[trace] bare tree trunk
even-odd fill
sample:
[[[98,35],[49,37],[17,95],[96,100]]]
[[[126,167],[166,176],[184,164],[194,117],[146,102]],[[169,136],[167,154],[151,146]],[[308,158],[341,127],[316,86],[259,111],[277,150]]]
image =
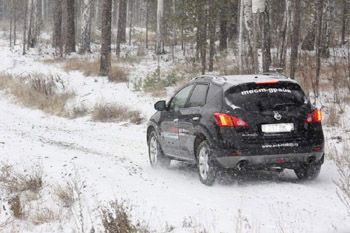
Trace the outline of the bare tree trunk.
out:
[[[25,9],[24,10],[24,19],[23,36],[23,55],[27,54],[26,53],[26,44],[27,40],[26,36],[27,30],[27,25],[28,21],[27,23],[28,7],[28,1],[30,0],[25,0],[24,5]]]
[[[129,0],[129,45],[131,45],[132,30],[133,22],[133,13],[134,3],[133,5],[134,0]]]
[[[118,33],[117,35],[119,39],[120,43],[125,43],[126,41],[126,27],[127,9],[127,0],[120,0],[119,5],[119,13],[118,18],[119,16],[118,23]]]
[[[91,14],[92,0],[84,0],[83,5],[82,3],[83,9],[83,16],[81,34],[81,45],[80,50],[79,52],[83,54],[87,52],[91,52],[90,43],[90,36],[91,18]]]
[[[12,48],[12,39],[13,29],[12,31],[13,25],[13,21],[14,15],[13,17],[14,11],[14,6],[13,2],[9,3],[11,4],[10,7],[10,31],[9,46],[11,50]]]
[[[118,0],[113,0],[113,10],[112,23],[113,27],[117,26],[118,16]]]
[[[16,45],[17,35],[17,0],[15,0],[14,3],[14,8],[13,17],[14,17],[13,22],[14,26],[13,24],[13,45]]]
[[[288,42],[291,21],[291,12],[292,0],[285,0],[285,10],[284,14],[283,21],[280,33],[280,44],[279,48],[280,48],[278,53],[279,55],[279,63],[280,67],[285,67],[286,58],[286,54]]]
[[[76,52],[75,45],[75,0],[67,0],[67,27],[66,36],[65,53],[68,54],[73,53],[71,52]]]
[[[157,36],[156,49],[156,53],[159,54],[163,54],[164,52],[164,21],[163,17],[164,5],[164,1],[162,0],[157,0]]]
[[[247,40],[248,44],[248,55],[250,59],[250,66],[251,72],[256,73],[258,70],[256,44],[255,45],[256,40],[254,36],[253,24],[252,5],[252,0],[244,0],[244,16],[245,26],[247,30],[248,38]]]
[[[148,50],[148,32],[149,16],[149,0],[146,0],[146,47]]]
[[[343,0],[342,2],[343,4],[342,25],[341,38],[341,42],[343,46],[345,43],[346,27],[348,14],[347,16],[347,0]]]
[[[175,20],[173,22],[173,46],[176,46],[177,44],[177,26]],[[172,0],[172,8],[174,17],[176,17],[176,0]]]
[[[293,28],[291,38],[291,49],[290,68],[290,77],[291,79],[295,79],[296,65],[296,63],[298,56],[299,34],[300,32],[300,0],[294,0],[293,9]]]
[[[316,11],[314,4],[311,10],[312,13],[310,14],[313,14],[312,21],[308,29],[308,31],[302,43],[301,48],[302,50],[313,51],[314,49],[315,42],[316,32],[317,16]]]
[[[220,7],[220,40],[219,47],[221,51],[227,49],[228,31],[227,32],[228,18],[229,3],[228,0],[222,0],[222,3]]]
[[[216,23],[215,20],[216,16],[215,5],[214,6],[215,2],[214,0],[209,0],[209,36],[210,40],[209,51],[209,64],[208,71],[211,72],[213,71],[214,62],[215,44]]]
[[[55,3],[54,19],[54,30],[53,43],[53,47],[55,47],[56,51],[56,55],[58,51],[59,51],[62,57],[63,54],[62,49],[63,48],[62,37],[62,0],[57,0],[53,2]]]
[[[126,20],[127,14],[126,16],[127,10],[127,0],[120,0],[119,5],[118,21],[117,40],[116,50],[116,54],[119,58],[120,54],[120,44],[126,42]]]
[[[268,1],[269,0],[265,1],[265,9],[263,13],[263,21],[264,19],[263,28],[263,57],[262,61],[263,65],[263,72],[269,72],[270,68],[271,60],[271,46],[270,27],[270,22],[269,9],[269,5]]]
[[[318,3],[317,9],[318,19],[317,27],[316,46],[316,74],[315,93],[315,97],[318,97],[319,93],[319,83],[321,64],[321,48],[322,30],[323,12],[323,0],[319,0]]]
[[[111,9],[112,7],[112,0],[103,0],[102,18],[101,43],[101,54],[100,71],[100,75],[103,76],[107,76],[109,72],[111,65],[111,23],[112,13]]]
[[[206,60],[207,40],[207,18],[206,5],[201,3],[201,4],[198,5],[199,9],[198,19],[199,25],[198,32],[199,38],[198,36],[199,42],[199,48],[201,60],[201,72],[204,76],[206,69]]]
[[[241,74],[243,72],[244,54],[244,40],[243,42],[244,27],[243,23],[244,19],[244,0],[241,0],[240,3],[240,8],[239,33],[239,69]]]
[[[30,9],[29,25],[28,32],[27,45],[27,49],[32,48],[34,48],[36,43],[35,40],[35,35],[34,30],[35,32],[34,26],[35,28],[34,21],[35,21],[34,18],[35,7],[34,0],[31,0]]]

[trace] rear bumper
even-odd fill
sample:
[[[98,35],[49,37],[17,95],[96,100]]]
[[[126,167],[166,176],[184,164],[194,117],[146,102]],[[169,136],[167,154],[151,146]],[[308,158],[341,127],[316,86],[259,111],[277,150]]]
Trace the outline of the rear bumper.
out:
[[[239,166],[239,164],[243,162],[246,168],[252,168],[259,169],[272,167],[289,168],[295,168],[299,167],[304,164],[308,164],[312,163],[317,164],[323,164],[323,151],[316,151],[318,152],[304,153],[277,154],[255,155],[249,155],[245,156],[241,155],[232,156],[234,155],[226,156],[216,156],[216,159],[219,165],[225,168],[234,168]]]

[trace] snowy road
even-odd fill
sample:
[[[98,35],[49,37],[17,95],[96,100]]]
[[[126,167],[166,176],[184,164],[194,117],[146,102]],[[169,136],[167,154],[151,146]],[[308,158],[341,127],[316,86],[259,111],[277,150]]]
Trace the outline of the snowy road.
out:
[[[234,232],[239,223],[243,225],[243,232],[332,232],[350,232],[350,222],[344,207],[338,198],[333,180],[338,178],[334,164],[327,160],[317,181],[299,183],[292,171],[286,171],[279,175],[272,173],[253,173],[246,177],[224,177],[212,187],[206,187],[199,182],[195,167],[181,163],[173,163],[169,170],[152,170],[148,163],[145,136],[145,125],[138,126],[107,123],[95,123],[85,119],[72,120],[44,115],[39,111],[22,108],[15,104],[4,93],[0,91],[0,161],[24,168],[39,163],[43,164],[45,175],[44,181],[47,185],[70,179],[76,172],[85,183],[85,201],[91,209],[96,205],[116,198],[129,200],[136,208],[135,216],[146,220],[152,228],[164,229],[166,222],[182,232],[185,220],[197,224],[204,225],[209,232]]]

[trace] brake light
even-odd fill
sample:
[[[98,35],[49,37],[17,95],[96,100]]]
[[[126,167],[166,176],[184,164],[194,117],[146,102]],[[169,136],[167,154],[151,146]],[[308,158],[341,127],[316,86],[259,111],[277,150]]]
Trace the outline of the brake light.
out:
[[[322,114],[320,110],[317,109],[314,111],[306,117],[305,122],[306,123],[310,123],[321,122],[322,118]]]
[[[213,115],[214,119],[218,126],[223,127],[234,127],[232,126],[241,127],[245,127],[249,125],[244,121],[240,119],[227,114],[219,113],[214,113]]]
[[[256,84],[275,84],[279,82],[277,81],[259,81],[261,82],[256,82]]]

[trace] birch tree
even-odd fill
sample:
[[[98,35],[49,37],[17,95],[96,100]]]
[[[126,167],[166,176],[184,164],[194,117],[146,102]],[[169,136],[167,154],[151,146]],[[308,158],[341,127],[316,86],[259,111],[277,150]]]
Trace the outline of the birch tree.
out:
[[[300,0],[294,0],[293,3],[293,24],[291,36],[291,48],[290,67],[290,78],[294,79],[295,77],[296,67],[296,63],[298,55],[299,36],[300,30]]]
[[[157,26],[156,45],[156,53],[159,54],[163,54],[164,52],[164,21],[163,17],[164,11],[164,0],[157,0]]]
[[[30,0],[25,0],[24,3],[24,15],[23,22],[24,20],[23,25],[23,50],[22,54],[25,55],[26,53],[27,36],[26,33],[27,33],[27,29],[28,19],[27,20],[28,16],[27,17],[28,13],[28,1]]]
[[[91,52],[90,43],[90,37],[91,17],[91,13],[92,1],[94,0],[84,0],[83,5],[82,3],[83,8],[83,12],[82,16],[83,18],[82,22],[81,35],[81,44],[79,52],[83,54],[89,52]]]
[[[271,61],[271,53],[270,48],[271,46],[270,29],[269,9],[268,0],[253,0],[252,3],[252,10],[253,14],[257,14],[262,16],[263,17],[258,17],[263,19],[262,26],[262,61],[263,72],[268,72],[270,67]],[[257,64],[257,60],[255,55],[256,62]]]
[[[280,42],[278,56],[279,62],[279,66],[281,67],[285,67],[286,57],[287,47],[288,43],[288,39],[290,34],[291,16],[292,0],[285,0],[285,10],[284,14],[281,28],[280,33]]]
[[[252,3],[252,0],[244,0],[244,4],[243,2],[244,8],[244,24],[246,28],[247,32],[247,42],[248,52],[247,56],[248,55],[250,59],[249,69],[250,68],[252,72],[256,73],[258,69],[257,58],[256,44],[255,43],[256,41],[254,36],[253,27]]]
[[[318,0],[317,10],[318,18],[317,27],[316,46],[316,70],[315,77],[316,81],[315,86],[315,96],[318,97],[319,91],[319,82],[321,63],[321,48],[322,31],[323,11],[323,0]]]

